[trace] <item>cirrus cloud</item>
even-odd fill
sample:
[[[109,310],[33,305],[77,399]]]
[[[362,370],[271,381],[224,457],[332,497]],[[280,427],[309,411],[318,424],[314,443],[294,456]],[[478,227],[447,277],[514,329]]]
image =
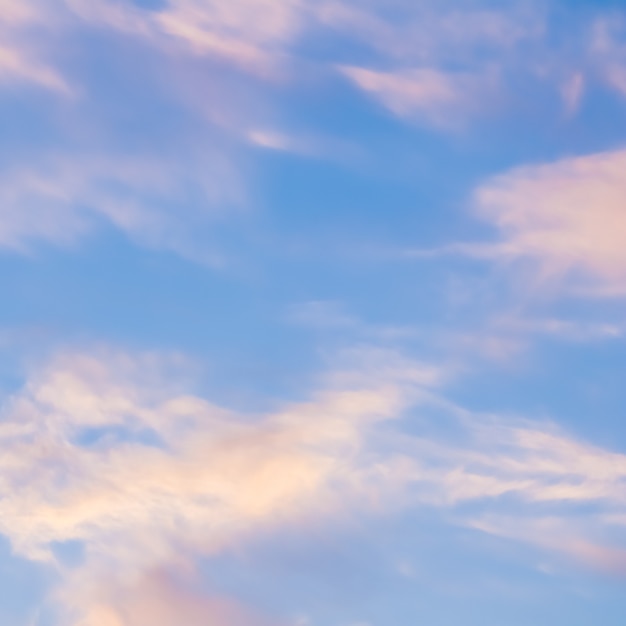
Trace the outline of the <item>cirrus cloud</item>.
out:
[[[478,109],[478,102],[489,90],[489,81],[482,77],[464,73],[445,72],[430,68],[424,68],[395,72],[380,72],[358,67],[344,67],[340,70],[363,90],[377,99],[388,109],[399,117],[411,119],[421,119],[437,127],[448,128],[455,128],[474,110]]]
[[[14,166],[0,178],[0,247],[27,252],[36,241],[62,246],[73,244],[95,228],[103,220],[141,244],[175,251],[185,256],[206,262],[213,262],[218,256],[194,242],[193,233],[205,228],[230,209],[243,206],[244,193],[233,165],[221,155],[209,155],[204,159],[184,164],[150,156],[66,156],[49,157],[29,166]]]

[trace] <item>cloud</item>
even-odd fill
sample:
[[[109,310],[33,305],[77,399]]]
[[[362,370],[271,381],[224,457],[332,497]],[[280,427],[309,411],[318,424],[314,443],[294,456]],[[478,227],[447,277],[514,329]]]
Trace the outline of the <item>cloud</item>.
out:
[[[317,394],[313,401],[291,406],[261,420],[247,421],[198,397],[177,395],[154,373],[159,364],[155,357],[133,358],[122,354],[99,358],[82,355],[65,355],[37,376],[7,405],[0,434],[7,450],[16,444],[2,468],[4,482],[31,472],[32,490],[23,491],[24,502],[15,508],[6,502],[2,523],[25,553],[50,559],[49,543],[138,529],[164,523],[164,528],[189,527],[185,536],[196,539],[209,550],[245,528],[245,524],[299,511],[311,493],[320,492],[328,477],[342,465],[342,454],[357,452],[363,429],[379,420],[396,417],[407,400],[408,384],[433,384],[437,373],[428,369],[390,364],[388,371],[337,373],[330,388]],[[39,516],[34,508],[19,524],[14,522],[30,508],[25,501],[42,489],[49,494]],[[133,555],[137,549],[129,544],[119,553],[123,557]],[[57,483],[58,471],[68,479]],[[213,528],[208,535],[199,530]]]
[[[563,82],[561,89],[561,93],[565,107],[566,113],[571,116],[577,113],[580,107],[585,94],[585,76],[580,72],[576,72]]]
[[[45,242],[62,246],[73,244],[104,221],[145,245],[173,250],[193,258],[199,256],[197,243],[193,238],[194,230],[201,231],[231,208],[243,205],[243,194],[237,173],[223,155],[212,155],[193,163],[149,156],[105,156],[80,155],[52,157],[27,166],[15,166],[0,178],[0,246],[10,249],[25,251],[35,242]],[[211,260],[209,254],[203,261]]]
[[[374,3],[368,11],[337,3],[329,3],[320,8],[319,19],[329,27],[338,30],[347,41],[357,41],[373,50],[377,59],[368,66],[339,66],[340,71],[367,93],[376,98],[394,114],[405,119],[419,119],[445,129],[456,128],[494,104],[504,89],[502,78],[504,71],[527,71],[528,59],[518,51],[529,42],[537,43],[545,33],[543,12],[527,4],[514,3],[505,10],[493,10],[476,3],[400,3],[394,11],[385,11],[385,5]]]
[[[413,442],[422,450],[421,460],[425,462],[424,485],[428,485],[430,474],[434,477],[435,487],[431,496],[435,502],[455,504],[465,501],[495,498],[507,494],[517,496],[528,513],[528,503],[549,503],[553,505],[579,503],[597,503],[601,506],[615,507],[620,511],[626,504],[620,486],[626,478],[626,456],[577,441],[555,426],[535,424],[521,420],[497,418],[477,415],[468,415],[458,423],[465,432],[464,445],[450,446],[432,439]],[[444,472],[430,473],[429,467],[443,467],[450,464]]]
[[[5,0],[0,12],[0,82],[3,64],[24,77],[54,86],[55,77],[67,74],[74,95],[58,108],[36,113],[42,132],[26,143],[8,144],[0,177],[0,249],[27,252],[43,244],[68,247],[84,241],[92,233],[113,227],[142,246],[173,251],[196,261],[217,266],[227,262],[215,241],[218,224],[225,216],[234,217],[250,207],[247,180],[244,174],[251,143],[268,140],[268,134],[254,135],[249,129],[266,125],[266,98],[257,81],[234,73],[231,67],[192,58],[212,55],[211,51],[193,52],[155,22],[166,14],[192,20],[198,15],[197,28],[224,30],[224,35],[248,41],[247,28],[258,33],[249,39],[256,45],[280,37],[280,19],[272,13],[288,7],[278,2],[273,8],[252,2],[226,8],[219,3],[169,2],[152,11],[130,1],[30,0],[22,3]],[[101,59],[108,70],[92,72],[97,39],[87,34],[98,30],[112,48],[118,46],[120,37],[127,37],[125,56],[107,55]],[[65,70],[54,71],[21,54],[32,50],[34,60],[45,58],[51,67],[56,63]],[[251,3],[264,15],[248,22]],[[288,148],[304,152],[304,141],[292,141]],[[9,34],[5,56],[2,34],[4,26]],[[120,84],[133,85],[128,89],[120,89]]]
[[[590,48],[589,53],[591,62],[597,76],[608,86],[623,96],[626,96],[626,47],[623,43],[623,37],[625,24],[623,15],[616,13],[600,16],[593,22],[591,27]]]
[[[515,517],[502,515],[486,515],[468,523],[471,527],[498,537],[520,541],[545,551],[565,557],[569,565],[573,562],[600,573],[622,579],[626,576],[626,550],[618,545],[612,545],[601,535],[611,527],[600,519],[584,520],[587,524],[571,519],[566,520],[556,517],[528,517],[523,514]],[[592,540],[584,536],[591,535]]]
[[[343,309],[340,303],[331,301],[309,301],[293,306],[288,317],[289,321],[306,326],[323,329],[339,329],[345,332],[363,325],[362,322],[357,318],[346,313]]]
[[[45,88],[68,95],[71,90],[59,72],[45,61],[47,54],[41,43],[47,39],[47,30],[56,20],[54,13],[49,11],[40,3],[27,0],[1,0],[0,5],[0,73],[0,83],[26,82],[33,83]]]
[[[457,126],[476,106],[480,96],[484,97],[488,89],[487,82],[481,78],[468,74],[448,73],[429,68],[416,69],[394,72],[379,72],[357,67],[344,67],[340,70],[362,89],[377,99],[387,108],[397,116],[410,119],[422,119],[439,127],[448,128]]]
[[[124,610],[141,617],[158,608],[144,606],[132,588],[149,584],[151,573],[201,555],[210,555],[247,538],[287,524],[302,523],[349,507],[348,501],[376,488],[361,474],[360,457],[367,433],[379,421],[397,417],[418,389],[436,384],[437,371],[388,359],[370,372],[367,354],[359,353],[363,366],[357,371],[336,372],[310,401],[288,405],[268,416],[238,415],[197,396],[185,395],[170,377],[178,365],[153,356],[134,357],[116,352],[98,355],[66,354],[36,375],[3,408],[0,443],[4,451],[0,465],[0,531],[10,539],[16,551],[27,558],[60,565],[54,546],[77,541],[84,547],[84,563],[62,575],[66,583],[59,595],[75,624],[113,623]],[[87,587],[76,598],[76,579]]]
[[[62,583],[54,595],[63,610],[64,624],[87,626],[140,626],[152,615],[157,625],[171,626],[181,614],[193,625],[202,615],[220,624],[258,623],[229,600],[212,596],[194,569],[194,562],[284,528],[333,523],[346,514],[393,515],[414,507],[438,510],[443,520],[534,545],[539,549],[615,573],[621,561],[608,559],[607,529],[626,530],[626,456],[577,440],[553,425],[468,412],[435,393],[442,380],[441,370],[405,360],[389,352],[359,350],[347,356],[306,401],[289,403],[263,415],[242,415],[189,392],[183,357],[150,354],[136,355],[103,349],[93,353],[64,353],[33,374],[20,391],[4,402],[0,427],[0,532],[8,538],[17,554],[56,567]],[[82,547],[78,561],[67,563],[60,554],[69,541]],[[402,416],[413,415],[421,427],[404,430]]]
[[[353,163],[362,156],[361,150],[349,142],[321,133],[301,133],[287,132],[274,128],[253,128],[244,137],[252,146],[272,151],[286,153],[300,157],[329,160],[341,163]]]
[[[495,226],[501,235],[501,241],[494,246],[477,247],[476,252],[491,252],[493,256],[508,259],[524,259],[532,261],[540,281],[568,281],[576,287],[592,293],[622,295],[626,292],[626,249],[623,244],[623,234],[626,228],[626,185],[623,174],[626,163],[626,151],[615,151],[568,159],[549,164],[519,168],[489,181],[477,190],[475,195],[478,215]]]
[[[73,11],[83,19],[133,35],[143,37],[164,49],[172,51],[184,51],[189,54],[213,56],[232,63],[242,69],[268,77],[275,76],[289,45],[299,32],[301,17],[301,3],[297,0],[234,0],[226,4],[217,0],[172,0],[154,8],[141,8],[129,1],[112,4],[98,0],[66,0]]]
[[[482,2],[397,2],[392,10],[385,2],[352,3],[331,1],[308,3],[298,0],[233,0],[226,5],[218,0],[172,0],[148,5],[128,0],[3,0],[0,28],[5,44],[0,50],[0,77],[17,77],[66,93],[75,91],[49,61],[63,51],[64,42],[88,25],[133,37],[177,60],[188,61],[193,57],[217,59],[232,67],[265,79],[296,78],[312,66],[299,44],[312,38],[338,36],[345,50],[368,48],[367,63],[345,63],[346,54],[325,64],[323,69],[348,68],[344,73],[370,95],[377,95],[392,112],[407,118],[407,110],[423,114],[423,119],[441,127],[444,116],[449,127],[450,112],[435,116],[437,104],[449,109],[453,100],[461,121],[474,114],[497,93],[507,89],[501,77],[507,72],[526,72],[557,83],[569,113],[575,110],[582,92],[583,72],[562,61],[554,62],[560,51],[551,49],[545,6],[532,2],[513,2],[504,9],[484,6]],[[595,21],[592,54],[610,81],[619,86],[621,62],[605,60],[621,58],[615,35],[615,20],[602,18]]]
[[[224,597],[212,596],[194,589],[192,583],[179,574],[159,570],[148,573],[130,585],[121,585],[113,579],[92,589],[79,579],[73,581],[72,590],[67,592],[64,603],[71,607],[70,613],[80,616],[78,626],[143,626],[147,624],[155,626],[172,626],[183,623],[187,626],[269,626],[270,622]]]
[[[504,9],[487,8],[479,2],[435,2],[427,0],[418,4],[411,2],[397,2],[392,10],[383,2],[361,3],[361,7],[353,3],[323,2],[315,15],[320,22],[337,31],[348,40],[356,40],[378,51],[383,57],[405,63],[418,63],[425,66],[459,61],[464,65],[477,63],[476,57],[486,52],[501,55],[514,50],[522,42],[536,39],[545,33],[544,13],[536,4],[512,2]]]
[[[155,21],[164,34],[180,38],[193,50],[201,53],[210,52],[229,57],[241,64],[253,66],[265,64],[272,52],[281,51],[285,44],[291,41],[298,29],[298,14],[299,2],[295,0],[240,0],[225,5],[218,0],[201,1],[195,0],[176,0],[165,10],[156,14]]]
[[[555,337],[577,342],[589,342],[622,338],[626,333],[626,328],[623,323],[613,323],[609,322],[603,323],[579,321],[556,318],[524,318],[512,316],[502,316],[493,320],[493,327],[509,333],[530,334]]]
[[[69,89],[65,82],[56,71],[51,68],[46,66],[34,59],[30,53],[18,46],[2,46],[0,49],[0,81],[8,82],[17,80],[35,83],[39,85],[59,92],[68,93]]]
[[[538,38],[545,32],[542,12],[526,3],[517,3],[504,10],[485,9],[478,3],[448,3],[444,6],[434,3],[399,3],[395,11],[389,11],[385,4],[376,2],[361,6],[342,2],[305,3],[300,0],[235,0],[226,6],[217,0],[173,0],[153,8],[140,8],[128,0],[112,4],[103,1],[67,0],[73,11],[85,20],[145,39],[165,51],[221,59],[241,69],[266,78],[286,77],[288,67],[307,71],[297,44],[306,38],[338,35],[347,50],[355,44],[368,46],[377,56],[377,66],[389,68],[385,70],[329,62],[325,69],[337,68],[368,93],[375,95],[395,113],[402,116],[422,112],[424,120],[449,127],[452,103],[457,114],[463,109],[463,119],[485,101],[485,89],[492,90],[499,66],[509,62],[518,46]],[[443,105],[447,112],[437,116],[437,108]],[[292,78],[299,72],[289,72]]]
[[[437,432],[436,419],[425,429],[422,421],[423,436],[402,439],[404,463],[397,456],[393,464],[403,476],[405,488],[402,497],[414,505],[435,507],[447,522],[532,546],[545,556],[554,556],[583,567],[622,577],[626,571],[623,545],[626,538],[626,498],[623,491],[626,480],[626,455],[578,440],[554,425],[509,417],[483,415],[447,405],[448,418],[454,416],[449,429]],[[395,451],[400,454],[400,444]]]
[[[454,2],[442,7],[432,2],[420,3],[400,3],[397,8],[403,20],[391,19],[385,4],[376,2],[363,6],[342,2],[323,2],[312,5],[298,0],[233,0],[227,6],[217,0],[171,0],[150,8],[141,8],[129,0],[113,3],[96,0],[65,0],[70,8],[83,19],[151,40],[163,49],[184,50],[194,55],[214,56],[231,62],[241,68],[272,77],[287,60],[299,56],[293,47],[302,36],[331,31],[339,34],[347,46],[356,41],[364,43],[386,58],[428,65],[460,59],[467,62],[468,50],[481,52],[485,48],[500,53],[541,32],[542,23],[536,10],[529,11],[524,4],[514,5],[505,11],[487,10],[477,4],[466,7]]]

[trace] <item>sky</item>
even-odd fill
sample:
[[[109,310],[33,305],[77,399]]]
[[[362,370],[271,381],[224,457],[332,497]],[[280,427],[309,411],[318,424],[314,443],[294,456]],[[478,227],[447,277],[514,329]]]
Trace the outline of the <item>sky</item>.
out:
[[[0,623],[4,626],[306,626],[623,626],[626,601],[626,8],[614,0],[0,0]]]

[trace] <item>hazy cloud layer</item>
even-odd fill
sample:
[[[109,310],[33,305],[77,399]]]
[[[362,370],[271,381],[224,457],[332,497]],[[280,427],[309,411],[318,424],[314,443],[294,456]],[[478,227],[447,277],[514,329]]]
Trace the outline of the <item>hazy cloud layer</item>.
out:
[[[324,386],[303,403],[291,403],[268,415],[238,415],[184,391],[184,382],[175,383],[181,363],[153,355],[138,356],[102,351],[97,355],[64,354],[32,377],[21,391],[4,403],[0,437],[4,452],[0,466],[0,529],[21,556],[58,565],[64,584],[55,595],[65,610],[62,624],[140,626],[149,615],[160,615],[156,623],[171,626],[179,615],[188,615],[192,625],[203,615],[219,624],[244,624],[242,609],[192,590],[200,582],[193,573],[193,560],[286,526],[297,528],[313,524],[332,524],[335,518],[361,511],[383,516],[414,506],[435,507],[456,523],[531,543],[544,550],[562,552],[591,566],[616,571],[617,565],[601,556],[611,550],[598,539],[608,524],[622,528],[626,505],[622,487],[626,479],[626,457],[572,439],[555,427],[467,413],[432,394],[442,376],[437,370],[384,353],[355,353],[363,367],[330,373]],[[60,559],[57,547],[75,541],[84,547],[80,565],[69,566]],[[421,423],[422,436],[403,434],[402,422],[393,423],[404,414]],[[464,503],[480,503],[480,513],[465,514]],[[528,522],[521,526],[504,520],[521,514]],[[573,508],[585,504],[584,515]]]
[[[148,155],[119,157],[105,156],[64,156],[47,158],[37,165],[13,167],[0,180],[0,246],[15,250],[28,251],[37,241],[66,246],[76,242],[103,222],[112,225],[143,245],[173,250],[185,256],[206,262],[216,258],[215,251],[201,249],[194,237],[195,232],[205,229],[230,210],[239,210],[243,206],[245,194],[234,166],[224,155],[209,154],[195,162],[170,161]]]

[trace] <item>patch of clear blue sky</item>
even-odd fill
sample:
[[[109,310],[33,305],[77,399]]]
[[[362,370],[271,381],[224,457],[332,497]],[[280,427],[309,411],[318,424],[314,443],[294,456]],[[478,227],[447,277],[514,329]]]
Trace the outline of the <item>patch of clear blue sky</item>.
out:
[[[54,578],[50,573],[42,569],[40,565],[14,556],[11,549],[6,540],[0,538],[0,621],[8,626],[20,626],[24,624],[31,624],[38,611],[36,607],[40,604],[44,591]]]
[[[530,623],[589,625],[599,617],[612,626],[621,624],[621,583],[565,567],[562,563],[545,561],[545,554],[488,537],[476,531],[442,526],[439,516],[412,511],[394,519],[384,517],[364,523],[354,517],[333,532],[311,528],[306,532],[285,532],[281,537],[248,547],[244,546],[205,565],[205,573],[211,587],[246,598],[250,603],[287,618],[307,614],[311,624],[377,624],[392,623],[404,626],[420,623],[439,626],[461,623],[470,626],[494,626],[505,623],[515,626],[525,626]]]

